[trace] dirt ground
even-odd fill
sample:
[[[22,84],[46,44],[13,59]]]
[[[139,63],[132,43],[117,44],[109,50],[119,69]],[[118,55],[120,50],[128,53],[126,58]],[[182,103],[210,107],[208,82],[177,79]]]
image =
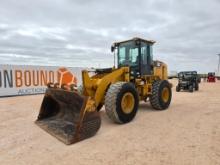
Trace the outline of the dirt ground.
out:
[[[34,123],[40,107],[43,95],[28,96],[4,98],[0,98],[0,165],[28,165],[32,164],[43,165],[68,165],[70,164],[79,165],[83,164],[88,165],[110,164],[115,165],[122,165],[126,164],[131,165],[149,165],[216,165],[220,165],[220,82],[216,83],[206,83],[202,82],[200,85],[200,91],[192,93],[184,92],[176,93],[173,87],[173,97],[171,105],[169,109],[165,111],[157,111],[153,110],[148,103],[141,103],[139,110],[135,119],[130,123],[122,125],[118,125],[111,122],[107,117],[104,110],[100,112],[102,117],[102,124],[101,128],[94,137],[72,145],[67,146],[38,127]]]

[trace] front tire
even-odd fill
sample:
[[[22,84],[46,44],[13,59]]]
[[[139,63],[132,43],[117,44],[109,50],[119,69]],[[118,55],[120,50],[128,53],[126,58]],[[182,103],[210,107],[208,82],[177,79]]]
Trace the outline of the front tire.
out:
[[[150,102],[152,107],[156,110],[164,110],[168,108],[170,104],[172,96],[172,93],[170,85],[168,81],[166,80],[159,80],[155,81],[152,85],[152,95],[150,97]]]
[[[127,123],[131,121],[136,115],[138,109],[139,101],[139,97],[137,92],[136,89],[132,83],[122,82],[118,82],[116,83],[111,85],[108,90],[105,97],[105,108],[107,116],[113,121],[117,123]]]
[[[191,92],[192,94],[193,90],[193,85],[190,85],[189,88],[189,92]]]

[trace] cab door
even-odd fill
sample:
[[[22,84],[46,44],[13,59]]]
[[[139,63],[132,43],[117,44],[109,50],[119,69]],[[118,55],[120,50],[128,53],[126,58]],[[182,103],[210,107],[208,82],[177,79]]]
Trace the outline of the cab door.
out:
[[[152,70],[153,72],[152,65],[153,61],[152,50],[152,46],[145,43],[141,43],[140,53],[141,55],[141,75],[152,75]]]

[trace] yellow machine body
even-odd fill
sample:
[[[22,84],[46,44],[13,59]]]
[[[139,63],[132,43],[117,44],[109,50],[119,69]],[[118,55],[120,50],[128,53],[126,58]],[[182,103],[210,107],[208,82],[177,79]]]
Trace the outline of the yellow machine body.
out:
[[[83,91],[83,95],[88,96],[89,96],[91,102],[93,102],[96,107],[96,108],[101,105],[104,105],[104,97],[107,90],[110,85],[120,81],[126,82],[130,82],[129,69],[129,67],[123,67],[118,69],[112,68],[112,72],[111,73],[101,74],[96,74],[90,77],[88,71],[83,69],[82,73],[83,87],[84,87]],[[144,100],[151,95],[151,91],[153,82],[156,80],[167,80],[168,78],[167,69],[167,65],[164,63],[160,61],[155,61],[154,64],[153,75],[145,76],[138,78],[140,79],[135,79],[135,85],[137,89],[139,94],[140,100]]]
[[[118,84],[120,87],[120,82],[127,83],[132,82],[133,86],[138,95],[132,95],[132,90],[125,93],[121,99],[122,100],[120,104],[121,108],[124,109],[124,114],[129,114],[132,110],[133,107],[137,106],[136,100],[142,100],[146,101],[152,94],[153,83],[158,80],[167,80],[167,65],[160,61],[154,61],[153,68],[153,72],[151,75],[147,75],[136,78],[133,78],[130,74],[130,70],[129,66],[127,67],[112,68],[107,72],[100,72],[90,75],[89,71],[85,70],[82,71],[82,91],[76,91],[63,85],[62,88],[58,88],[55,86],[49,86],[47,90],[41,106],[40,112],[37,119],[36,124],[60,140],[67,144],[71,144],[93,136],[99,129],[101,124],[101,120],[98,112],[105,103],[105,98],[108,98],[107,93],[111,85]],[[169,95],[168,86],[162,90],[162,95],[165,100],[169,99]],[[111,106],[110,102],[107,107]],[[116,114],[115,119],[118,118]]]

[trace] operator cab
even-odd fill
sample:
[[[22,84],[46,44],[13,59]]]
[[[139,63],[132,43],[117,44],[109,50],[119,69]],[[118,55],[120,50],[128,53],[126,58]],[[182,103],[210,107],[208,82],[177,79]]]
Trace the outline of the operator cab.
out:
[[[130,67],[130,74],[135,78],[140,77],[146,75],[152,75],[153,73],[153,61],[152,46],[155,42],[154,41],[146,40],[139,38],[133,38],[133,39],[120,42],[117,42],[113,44],[112,49],[111,47],[112,52],[116,50],[117,56],[117,62],[118,60],[117,66],[118,68],[123,67]]]

